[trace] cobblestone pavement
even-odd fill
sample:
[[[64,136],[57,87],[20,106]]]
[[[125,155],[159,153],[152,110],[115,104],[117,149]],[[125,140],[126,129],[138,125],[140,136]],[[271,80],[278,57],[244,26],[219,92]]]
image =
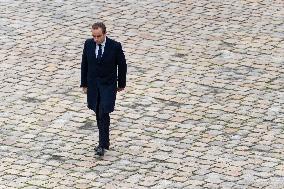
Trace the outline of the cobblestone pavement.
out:
[[[284,23],[284,2],[280,0],[230,0],[226,1],[214,0],[128,0],[38,1],[34,0],[26,1],[0,0],[0,145],[0,188],[61,188],[65,189],[72,188],[141,189],[145,188],[162,189],[185,188],[194,189],[209,188],[252,189],[257,188],[284,189]],[[112,113],[111,134],[111,148],[102,159],[95,158],[93,148],[97,145],[98,135],[95,119],[95,114],[86,107],[86,98],[79,87],[80,83],[80,63],[84,40],[91,36],[90,29],[91,23],[99,20],[104,21],[108,28],[108,36],[122,42],[128,62],[128,85],[126,91],[118,94],[116,111]]]

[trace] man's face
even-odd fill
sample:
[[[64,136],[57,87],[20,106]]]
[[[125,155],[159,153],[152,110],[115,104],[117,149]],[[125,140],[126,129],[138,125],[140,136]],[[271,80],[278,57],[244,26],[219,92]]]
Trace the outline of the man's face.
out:
[[[100,28],[96,29],[93,29],[91,30],[93,38],[96,43],[96,44],[100,44],[104,42],[106,34],[103,34],[102,29]]]

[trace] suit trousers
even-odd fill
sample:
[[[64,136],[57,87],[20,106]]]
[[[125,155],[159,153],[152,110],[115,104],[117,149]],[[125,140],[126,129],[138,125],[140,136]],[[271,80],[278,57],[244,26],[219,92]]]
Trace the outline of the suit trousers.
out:
[[[108,149],[109,147],[109,131],[110,121],[110,117],[109,113],[104,113],[102,109],[101,102],[101,100],[99,92],[98,93],[97,103],[96,110],[96,116],[97,124],[99,131],[99,146],[103,147]]]

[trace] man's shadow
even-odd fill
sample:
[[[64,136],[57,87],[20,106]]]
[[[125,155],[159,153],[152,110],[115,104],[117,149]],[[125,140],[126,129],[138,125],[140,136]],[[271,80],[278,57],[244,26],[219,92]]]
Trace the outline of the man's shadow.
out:
[[[79,129],[84,130],[92,130],[93,131],[95,127],[94,126],[93,122],[89,121],[86,121],[84,125],[80,126]]]

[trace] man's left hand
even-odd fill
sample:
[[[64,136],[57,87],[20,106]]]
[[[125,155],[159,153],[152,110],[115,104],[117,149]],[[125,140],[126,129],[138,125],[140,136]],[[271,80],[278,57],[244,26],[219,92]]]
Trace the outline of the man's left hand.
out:
[[[124,88],[117,88],[117,92],[120,92],[124,90]]]

